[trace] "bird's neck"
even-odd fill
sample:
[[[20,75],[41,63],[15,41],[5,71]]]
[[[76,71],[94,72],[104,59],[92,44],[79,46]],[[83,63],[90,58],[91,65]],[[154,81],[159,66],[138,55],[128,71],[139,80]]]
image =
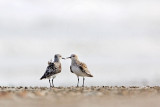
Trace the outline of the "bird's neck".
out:
[[[54,61],[55,62],[60,62],[59,58],[55,58]]]
[[[78,58],[77,60],[73,60],[71,61],[71,65],[75,65],[79,62]]]

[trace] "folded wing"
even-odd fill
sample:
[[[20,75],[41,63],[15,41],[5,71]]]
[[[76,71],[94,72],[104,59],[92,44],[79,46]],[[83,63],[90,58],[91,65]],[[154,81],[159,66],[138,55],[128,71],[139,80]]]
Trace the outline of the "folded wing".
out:
[[[89,71],[86,64],[81,62],[79,66],[79,68],[80,68],[82,72],[86,73],[89,77],[93,77],[93,76]]]
[[[59,73],[57,71],[59,70],[57,69],[61,67],[56,66],[55,63],[50,63],[47,67],[46,71],[42,77],[40,78],[41,80],[45,78],[50,78],[48,77],[54,76],[52,75]]]

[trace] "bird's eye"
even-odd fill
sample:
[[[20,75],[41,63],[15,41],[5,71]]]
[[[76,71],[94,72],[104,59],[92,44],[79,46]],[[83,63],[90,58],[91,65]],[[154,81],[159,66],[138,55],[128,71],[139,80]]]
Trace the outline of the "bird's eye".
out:
[[[71,56],[74,57],[75,57],[75,55]]]

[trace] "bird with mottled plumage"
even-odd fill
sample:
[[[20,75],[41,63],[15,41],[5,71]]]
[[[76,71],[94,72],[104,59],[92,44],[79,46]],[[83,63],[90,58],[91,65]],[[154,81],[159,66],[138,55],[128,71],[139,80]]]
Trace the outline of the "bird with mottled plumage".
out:
[[[79,76],[82,77],[83,77],[83,84],[82,86],[84,87],[84,82],[85,78],[84,77],[93,77],[93,76],[89,71],[86,64],[82,62],[81,63],[78,59],[78,56],[74,54],[73,54],[69,57],[67,57],[71,59],[71,64],[70,69],[72,73],[76,74],[76,75],[78,79],[77,88],[79,84]]]
[[[46,79],[49,79],[49,81],[50,87],[54,87],[53,80],[56,76],[58,74],[61,72],[61,66],[60,59],[66,59],[61,57],[63,56],[59,55],[61,54],[56,54],[54,57],[54,62],[50,61],[49,63],[48,61],[48,65],[44,74],[40,79],[40,80],[48,78]],[[53,79],[52,80],[52,84],[51,84],[50,79]]]

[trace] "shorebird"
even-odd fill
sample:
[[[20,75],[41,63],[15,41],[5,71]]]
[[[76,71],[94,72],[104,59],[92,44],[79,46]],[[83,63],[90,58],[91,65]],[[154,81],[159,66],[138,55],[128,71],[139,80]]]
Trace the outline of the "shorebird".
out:
[[[79,84],[79,76],[83,77],[83,84],[82,87],[84,87],[84,82],[85,78],[84,77],[93,77],[93,76],[89,71],[86,64],[82,62],[81,62],[78,60],[78,56],[74,54],[73,54],[69,57],[67,57],[67,59],[70,58],[71,59],[71,63],[70,70],[72,73],[76,74],[76,75],[78,79],[77,88]]]
[[[40,80],[48,78],[46,79],[50,79],[49,80],[50,87],[54,87],[53,80],[56,76],[57,74],[61,72],[61,66],[60,59],[66,59],[61,57],[63,56],[59,55],[61,54],[56,54],[54,57],[54,62],[51,62],[53,61],[48,62],[48,67],[47,65],[46,71],[42,77],[41,76]],[[52,86],[50,80],[52,77]]]

